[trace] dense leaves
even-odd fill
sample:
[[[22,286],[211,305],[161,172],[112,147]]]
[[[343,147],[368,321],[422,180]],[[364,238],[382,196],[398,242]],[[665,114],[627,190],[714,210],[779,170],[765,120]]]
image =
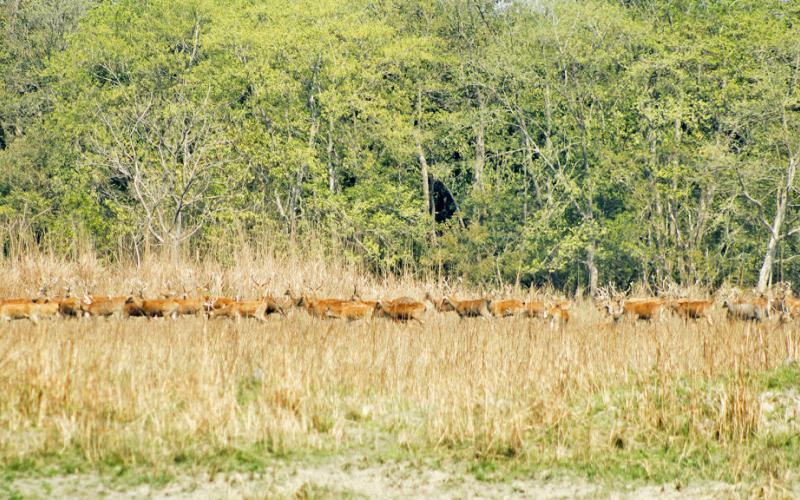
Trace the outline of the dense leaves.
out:
[[[21,0],[0,5],[0,216],[6,253],[16,232],[27,230],[59,251],[71,251],[77,238],[112,256],[162,246],[172,252],[203,252],[228,244],[232,233],[281,245],[322,246],[382,273],[407,271],[462,277],[475,283],[549,283],[571,290],[615,282],[678,280],[716,285],[727,279],[745,284],[800,277],[796,167],[800,153],[800,6],[784,1],[578,1],[496,2],[484,0],[292,1],[157,1]]]

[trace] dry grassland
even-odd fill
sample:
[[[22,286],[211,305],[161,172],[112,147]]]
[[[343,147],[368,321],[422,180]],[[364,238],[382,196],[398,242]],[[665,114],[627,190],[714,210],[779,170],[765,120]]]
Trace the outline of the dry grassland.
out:
[[[298,310],[268,321],[105,319],[43,321],[37,326],[23,320],[0,325],[0,464],[8,474],[146,470],[146,478],[168,477],[182,470],[252,470],[272,460],[300,460],[360,453],[372,460],[408,460],[436,464],[455,463],[480,480],[505,480],[563,472],[590,480],[681,484],[708,480],[747,484],[747,491],[771,495],[793,495],[800,463],[800,371],[786,359],[797,354],[798,325],[728,323],[717,306],[713,325],[669,319],[661,323],[629,322],[611,325],[591,303],[578,302],[571,310],[572,320],[563,331],[552,331],[544,321],[523,319],[461,320],[454,314],[427,313],[424,324],[402,324],[380,319],[357,322],[315,319]],[[408,295],[419,298],[436,286],[405,280],[375,284],[340,266],[281,261],[241,254],[227,269],[215,264],[169,265],[154,260],[139,267],[110,268],[88,257],[69,264],[42,256],[1,264],[0,296],[30,294],[42,278],[60,277],[96,281],[99,291],[126,294],[133,276],[159,287],[168,282],[192,286],[210,281],[217,292],[248,291],[250,274],[272,279],[274,292],[281,293],[287,286],[324,285],[320,293],[348,297],[356,281],[364,296],[385,297]]]

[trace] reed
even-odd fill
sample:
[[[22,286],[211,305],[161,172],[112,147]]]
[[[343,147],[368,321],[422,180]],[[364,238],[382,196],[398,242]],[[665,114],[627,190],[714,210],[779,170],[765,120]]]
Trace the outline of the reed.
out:
[[[758,446],[800,430],[798,421],[775,422],[761,410],[762,378],[781,369],[788,356],[797,356],[797,327],[776,322],[759,325],[726,321],[719,306],[712,324],[671,317],[662,322],[611,321],[590,302],[578,300],[570,307],[570,321],[554,331],[544,318],[461,318],[455,313],[425,312],[424,323],[401,323],[377,317],[352,322],[313,317],[297,307],[261,322],[184,317],[176,321],[148,318],[17,321],[0,325],[0,459],[3,465],[69,453],[87,464],[120,463],[132,466],[167,466],[183,460],[201,460],[225,450],[254,448],[272,453],[316,452],[387,446],[422,453],[445,453],[471,460],[479,457],[532,467],[623,463],[634,468],[652,459],[662,471],[692,469],[706,477],[737,480],[760,474]],[[349,298],[355,282],[365,297],[388,298],[407,296],[422,300],[426,293],[443,294],[435,284],[406,280],[378,282],[344,265],[319,261],[283,260],[270,254],[237,257],[234,267],[205,261],[179,264],[153,259],[136,266],[111,266],[90,258],[67,262],[43,255],[0,264],[6,279],[0,285],[0,296],[21,295],[45,278],[91,282],[108,294],[126,292],[132,275],[149,283],[194,289],[208,283],[213,293],[262,293],[248,287],[253,274],[276,293],[287,287],[320,286],[326,295]],[[686,457],[702,457],[711,451],[723,457],[702,465],[689,465]],[[792,469],[790,457],[781,454],[780,474]],[[672,458],[662,456],[665,449],[683,451]]]

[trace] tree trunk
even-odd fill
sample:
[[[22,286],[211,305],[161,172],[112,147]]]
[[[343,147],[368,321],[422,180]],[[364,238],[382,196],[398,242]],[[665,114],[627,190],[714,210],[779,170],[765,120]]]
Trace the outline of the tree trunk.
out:
[[[788,200],[794,181],[797,165],[793,158],[790,157],[784,184],[780,186],[776,195],[776,210],[774,219],[770,228],[770,233],[757,284],[757,291],[764,292],[767,288],[771,280],[772,270],[775,256],[779,241],[782,237],[783,225],[788,205]]]
[[[474,172],[474,186],[479,189],[483,189],[483,183],[485,160],[484,124],[484,109],[482,96],[479,90],[477,91],[478,113],[478,127],[476,135],[475,157]]]
[[[180,251],[181,241],[183,237],[183,225],[182,223],[183,215],[180,210],[175,217],[175,227],[170,239],[171,246],[170,251],[170,258],[173,263],[178,263]]]
[[[591,297],[595,297],[597,292],[598,286],[599,273],[595,261],[595,257],[596,249],[594,240],[592,240],[587,250],[587,255],[586,264],[589,274],[589,292]]]
[[[426,214],[432,214],[432,206],[430,192],[429,171],[429,167],[425,156],[421,138],[422,99],[421,86],[418,90],[417,102],[416,106],[417,116],[416,144],[420,167],[423,195],[424,201],[423,206]]]
[[[421,174],[422,185],[424,202],[423,206],[426,214],[432,214],[432,208],[430,192],[429,175],[429,169],[421,142],[418,139],[417,144]]]
[[[329,116],[328,125],[327,159],[328,185],[330,193],[334,193],[336,188],[335,178],[334,161],[335,150],[334,146],[332,129],[333,131],[333,118]]]
[[[770,236],[765,254],[759,274],[757,286],[757,291],[764,292],[768,287],[771,276],[775,253],[777,248],[778,239],[773,232]],[[779,221],[780,218],[777,214],[773,226],[773,230],[780,225],[781,221]]]

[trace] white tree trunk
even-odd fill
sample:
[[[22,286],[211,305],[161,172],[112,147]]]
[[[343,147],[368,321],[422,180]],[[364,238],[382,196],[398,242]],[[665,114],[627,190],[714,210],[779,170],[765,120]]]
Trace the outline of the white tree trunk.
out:
[[[778,244],[781,238],[790,194],[793,186],[797,165],[794,159],[790,157],[784,184],[780,186],[776,195],[776,212],[770,230],[770,235],[760,271],[757,286],[757,291],[764,292],[769,285],[776,252]]]

